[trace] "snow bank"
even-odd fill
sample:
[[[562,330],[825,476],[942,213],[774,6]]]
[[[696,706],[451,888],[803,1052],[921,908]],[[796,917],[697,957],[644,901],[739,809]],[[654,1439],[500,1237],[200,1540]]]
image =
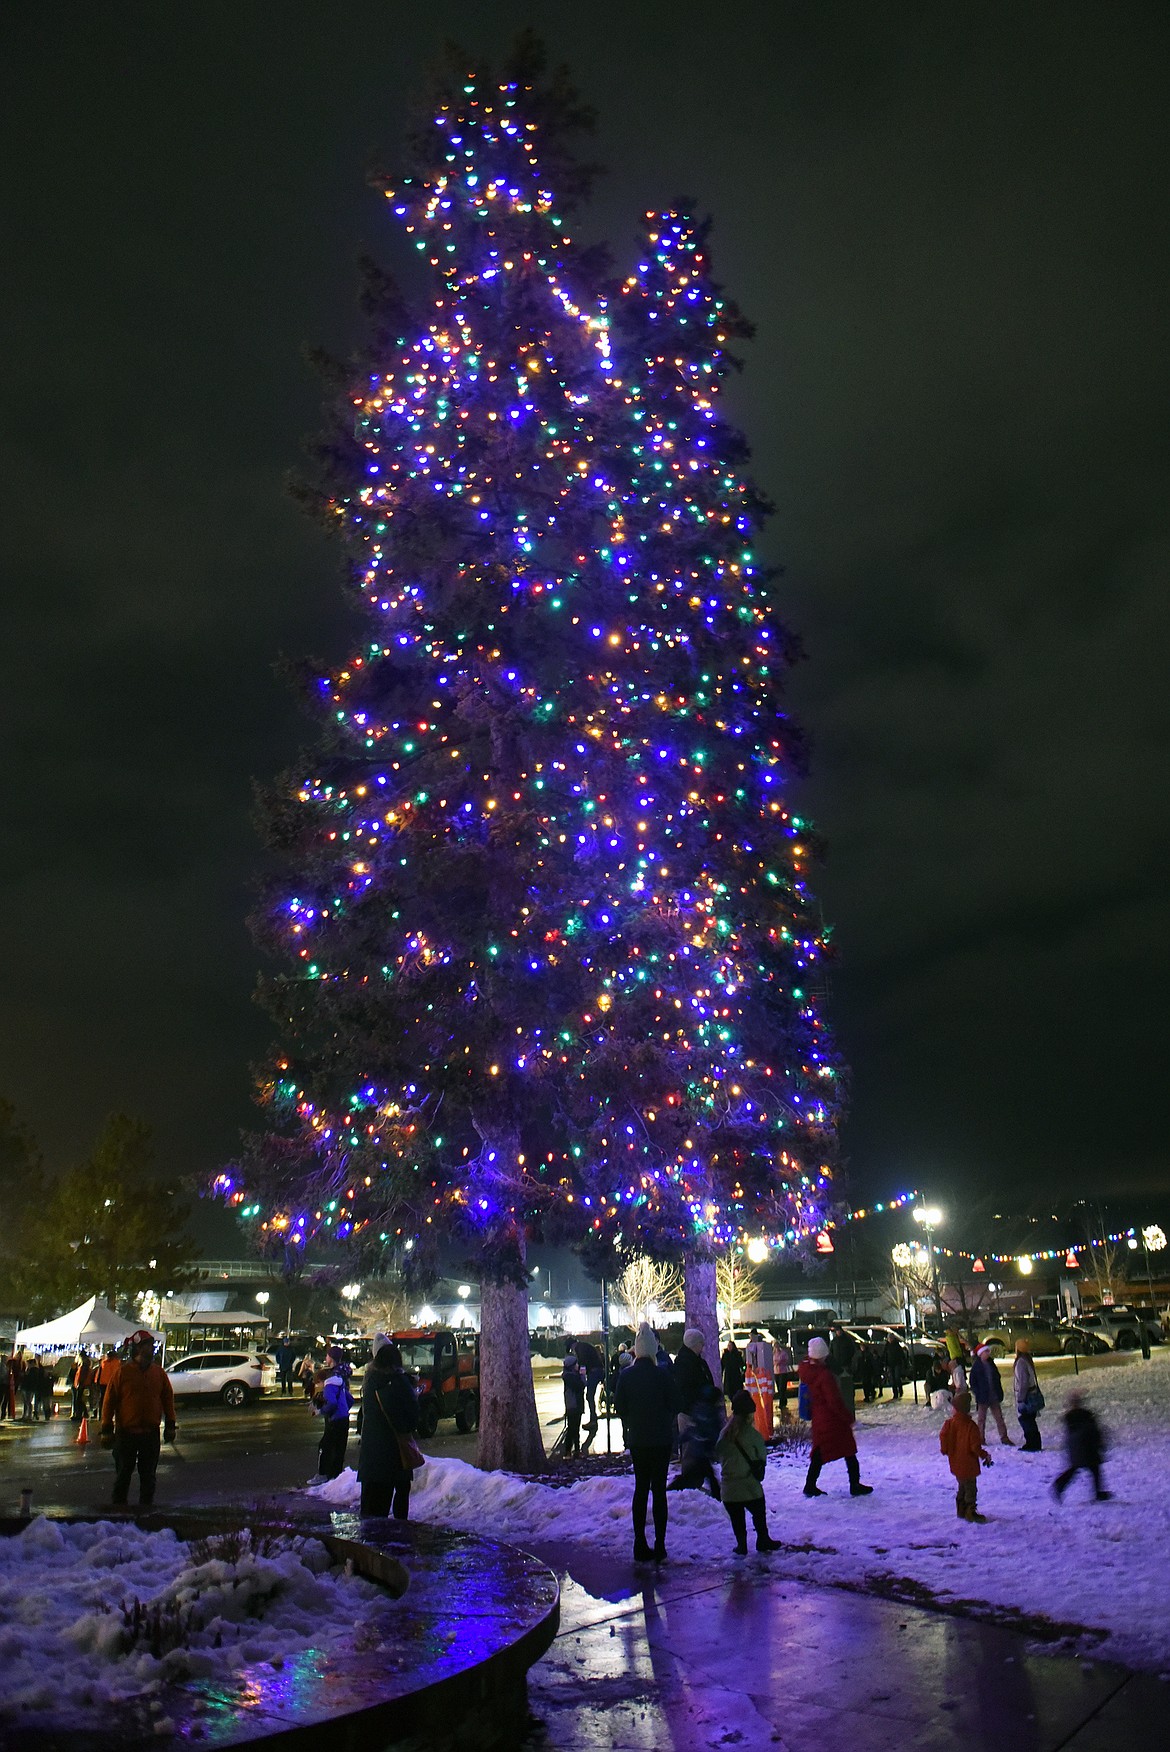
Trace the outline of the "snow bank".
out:
[[[0,1539],[0,1730],[44,1711],[58,1715],[154,1695],[171,1679],[225,1676],[245,1664],[280,1661],[304,1649],[348,1645],[370,1602],[386,1599],[382,1590],[336,1566],[318,1540],[290,1538],[225,1557],[189,1546],[169,1531],[147,1532],[131,1525],[103,1522],[68,1527],[37,1517],[20,1534]],[[123,1615],[141,1601],[145,1622],[133,1647]],[[151,1627],[183,1645],[152,1655],[149,1645]]]
[[[812,1581],[897,1589],[903,1582],[926,1588],[942,1602],[970,1601],[1009,1614],[1086,1628],[1076,1646],[1139,1667],[1170,1673],[1170,1500],[1165,1484],[1170,1447],[1170,1346],[1149,1361],[1042,1380],[1048,1404],[1040,1420],[1045,1449],[1037,1455],[1002,1446],[989,1430],[994,1466],[979,1479],[979,1506],[987,1525],[962,1524],[955,1515],[953,1481],[938,1448],[938,1416],[908,1399],[859,1409],[857,1434],[863,1477],[875,1487],[873,1497],[852,1500],[840,1462],[827,1468],[820,1482],[830,1494],[810,1501],[801,1494],[805,1463],[772,1455],[766,1485],[771,1531],[789,1547],[770,1560],[773,1570]],[[578,1542],[625,1561],[630,1554],[630,1477],[596,1478],[557,1490],[507,1474],[483,1473],[456,1459],[431,1459],[415,1478],[411,1516],[529,1547],[547,1542]],[[1077,1387],[1102,1421],[1110,1441],[1105,1480],[1115,1500],[1096,1504],[1083,1473],[1059,1504],[1050,1493],[1052,1480],[1063,1467],[1061,1409]],[[732,1544],[725,1514],[707,1495],[689,1491],[670,1495],[671,1566],[723,1558]],[[308,1493],[337,1507],[356,1508],[359,1492],[353,1471]],[[1008,1407],[1009,1434],[1020,1439]],[[1042,1646],[1069,1648],[1049,1636]]]

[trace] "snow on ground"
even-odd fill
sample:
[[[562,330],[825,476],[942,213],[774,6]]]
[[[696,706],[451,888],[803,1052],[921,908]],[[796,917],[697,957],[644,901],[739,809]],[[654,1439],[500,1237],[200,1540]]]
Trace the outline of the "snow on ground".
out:
[[[304,1649],[351,1645],[356,1621],[385,1592],[337,1567],[318,1540],[287,1538],[274,1547],[214,1557],[181,1541],[170,1531],[147,1532],[125,1523],[101,1522],[69,1527],[36,1517],[21,1534],[0,1538],[0,1739],[7,1725],[48,1711],[55,1715],[158,1694],[169,1680],[225,1675],[245,1664],[280,1661]],[[122,1607],[137,1600],[168,1618],[185,1644],[155,1657],[144,1643],[127,1649]]]
[[[841,1462],[827,1467],[820,1480],[827,1497],[803,1498],[804,1461],[772,1454],[766,1487],[771,1532],[788,1547],[769,1561],[774,1570],[811,1581],[887,1588],[893,1582],[927,1590],[942,1602],[975,1602],[1000,1612],[1086,1628],[1077,1646],[1105,1658],[1170,1674],[1170,1346],[1149,1361],[1084,1370],[1080,1376],[1041,1377],[1048,1404],[1039,1421],[1045,1449],[1036,1455],[1001,1446],[989,1424],[989,1449],[995,1464],[979,1480],[979,1510],[990,1518],[985,1526],[957,1521],[953,1480],[938,1447],[939,1415],[907,1399],[859,1408],[856,1429],[863,1479],[875,1487],[872,1497],[852,1499]],[[456,1459],[431,1459],[415,1478],[411,1516],[526,1546],[566,1541],[629,1558],[631,1478],[589,1478],[558,1490],[503,1473],[484,1473]],[[1079,1386],[1110,1439],[1104,1479],[1115,1500],[1096,1503],[1083,1472],[1058,1504],[1050,1485],[1063,1466],[1061,1411],[1070,1392]],[[672,1566],[732,1556],[726,1513],[704,1492],[671,1493],[668,1544]],[[337,1506],[356,1507],[359,1487],[349,1470],[309,1494]],[[1008,1433],[1018,1442],[1020,1433],[1008,1405]]]

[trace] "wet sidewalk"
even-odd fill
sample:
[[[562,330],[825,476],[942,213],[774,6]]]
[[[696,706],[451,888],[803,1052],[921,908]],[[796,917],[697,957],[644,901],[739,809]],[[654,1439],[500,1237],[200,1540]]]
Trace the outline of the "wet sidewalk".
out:
[[[521,1743],[525,1752],[691,1752],[691,1748],[778,1748],[801,1752],[1090,1752],[1170,1745],[1170,1684],[1094,1659],[1029,1653],[1029,1639],[1019,1632],[846,1590],[784,1580],[756,1556],[704,1570],[625,1566],[569,1546],[535,1546],[533,1552],[556,1570],[562,1585],[562,1631],[528,1677],[533,1726]]]

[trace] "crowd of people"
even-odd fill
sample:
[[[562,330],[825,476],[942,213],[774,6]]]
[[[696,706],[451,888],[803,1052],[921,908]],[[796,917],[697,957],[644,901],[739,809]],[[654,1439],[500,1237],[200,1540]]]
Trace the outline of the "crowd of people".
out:
[[[742,1354],[732,1339],[722,1353],[718,1385],[704,1356],[705,1340],[698,1330],[686,1330],[678,1356],[672,1361],[649,1324],[640,1326],[631,1353],[618,1358],[614,1401],[633,1466],[633,1553],[636,1563],[665,1560],[669,1491],[706,1488],[727,1509],[737,1555],[747,1552],[747,1518],[752,1518],[758,1552],[778,1549],[768,1530],[764,1484],[768,1438],[773,1434],[777,1403],[785,1420],[790,1380],[797,1382],[797,1415],[810,1425],[810,1455],[802,1493],[811,1500],[827,1494],[820,1482],[826,1466],[843,1461],[850,1496],[869,1497],[873,1487],[862,1481],[854,1426],[857,1388],[871,1402],[863,1347],[839,1324],[807,1341],[807,1355],[794,1366],[791,1350],[754,1329]],[[1004,1446],[1015,1447],[1003,1414],[1005,1390],[992,1348],[982,1343],[969,1352],[954,1326],[926,1370],[927,1405],[940,1415],[939,1447],[956,1485],[956,1512],[965,1522],[984,1523],[976,1501],[980,1469],[993,1463],[984,1442],[989,1418]],[[1079,1391],[1068,1396],[1064,1418],[1068,1466],[1052,1486],[1059,1500],[1080,1471],[1085,1471],[1098,1501],[1109,1499],[1100,1477],[1106,1436]],[[1017,1341],[1010,1384],[1025,1453],[1042,1448],[1039,1421],[1045,1404],[1027,1339]],[[885,1364],[885,1379],[895,1397],[902,1397],[910,1362],[900,1343]],[[564,1365],[566,1408],[583,1393],[574,1342],[569,1342]],[[670,1479],[672,1457],[679,1463]]]

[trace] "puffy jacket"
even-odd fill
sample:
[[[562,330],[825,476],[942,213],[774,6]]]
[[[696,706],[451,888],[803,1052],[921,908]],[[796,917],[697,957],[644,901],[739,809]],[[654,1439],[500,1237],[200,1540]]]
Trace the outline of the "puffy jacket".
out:
[[[326,1422],[331,1422],[344,1420],[348,1423],[349,1415],[353,1402],[344,1377],[340,1371],[335,1371],[324,1382],[322,1390],[322,1409]]]
[[[951,1472],[959,1481],[977,1478],[980,1472],[980,1455],[982,1447],[978,1426],[969,1415],[957,1411],[945,1420],[940,1431],[940,1449],[948,1458]]]
[[[105,1391],[101,1424],[102,1434],[111,1434],[116,1429],[129,1433],[143,1433],[157,1429],[161,1421],[172,1430],[176,1421],[174,1397],[169,1379],[159,1363],[152,1361],[145,1370],[135,1361],[122,1361]]]
[[[807,1358],[798,1365],[797,1373],[800,1381],[808,1390],[811,1412],[812,1446],[820,1451],[822,1460],[826,1462],[855,1455],[857,1450],[851,1420],[837,1379],[825,1362]]]
[[[745,1503],[758,1500],[764,1496],[763,1484],[751,1474],[749,1460],[765,1461],[767,1452],[764,1440],[751,1422],[734,1417],[725,1427],[716,1446],[716,1456],[721,1464],[722,1493],[724,1502]]]
[[[672,1366],[660,1367],[653,1359],[639,1358],[617,1379],[616,1407],[623,1426],[624,1438],[627,1448],[656,1446],[669,1448],[672,1444],[678,1407]]]
[[[989,1356],[985,1357],[977,1354],[971,1365],[969,1373],[969,1385],[977,1405],[989,1405],[1001,1403],[1004,1397],[1002,1382],[994,1360]]]
[[[1025,1353],[1017,1353],[1013,1370],[1013,1380],[1015,1399],[1017,1410],[1023,1405],[1029,1392],[1038,1386],[1038,1380],[1034,1364],[1030,1356]]]

